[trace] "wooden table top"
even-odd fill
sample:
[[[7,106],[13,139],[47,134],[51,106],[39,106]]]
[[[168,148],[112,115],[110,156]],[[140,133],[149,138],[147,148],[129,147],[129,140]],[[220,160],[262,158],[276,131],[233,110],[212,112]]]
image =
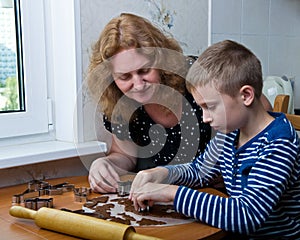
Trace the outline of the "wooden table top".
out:
[[[12,196],[24,192],[27,188],[27,184],[15,186],[12,187],[0,188],[0,211],[1,239],[9,239],[35,240],[46,239],[65,240],[78,239],[78,238],[55,232],[39,228],[39,227],[35,225],[34,220],[17,218],[13,217],[9,215],[9,210],[12,205]],[[220,239],[226,235],[226,233],[220,229],[209,226],[200,222],[194,222],[190,223],[180,225],[161,227],[163,226],[151,227],[135,227],[136,232],[145,235],[157,237],[168,240],[168,239],[173,240],[187,239],[191,240],[196,239]],[[65,208],[72,210],[76,210],[81,209],[82,203],[74,201],[74,197],[72,192],[66,192],[61,195],[50,196],[54,198],[54,208],[58,209]],[[49,180],[46,181],[52,184],[56,184],[64,182],[67,182],[71,184],[75,184],[75,187],[89,187],[87,176],[82,176],[80,177],[72,177]],[[214,194],[223,194],[213,189],[204,189],[204,191]],[[100,196],[99,194],[93,193],[92,197]]]

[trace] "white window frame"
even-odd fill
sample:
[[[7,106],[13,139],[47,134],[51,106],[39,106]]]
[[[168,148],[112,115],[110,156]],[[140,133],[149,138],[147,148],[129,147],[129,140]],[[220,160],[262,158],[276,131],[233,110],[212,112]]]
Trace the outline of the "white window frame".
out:
[[[2,113],[0,115],[0,122],[1,126],[0,137],[11,137],[48,132],[47,98],[47,86],[45,46],[45,39],[43,7],[42,1],[34,0],[36,1],[21,1],[20,7],[22,15],[21,21],[22,23],[23,63],[25,97],[26,105],[26,112]],[[31,11],[34,9],[37,11]],[[33,22],[35,24],[29,24]]]
[[[0,169],[53,160],[78,156],[102,153],[106,151],[106,143],[94,141],[84,142],[83,126],[82,103],[82,98],[81,94],[77,94],[80,90],[82,82],[81,44],[80,13],[80,0],[23,0],[26,4],[27,9],[30,8],[30,16],[33,12],[33,9],[42,8],[41,13],[43,16],[44,28],[39,29],[44,33],[44,50],[42,54],[45,58],[46,63],[45,68],[47,83],[47,93],[44,92],[40,95],[48,95],[48,98],[43,105],[49,114],[50,123],[54,126],[53,130],[48,131],[48,119],[46,120],[48,133],[42,133],[25,136],[6,138],[0,138]],[[46,109],[49,105],[51,109]]]

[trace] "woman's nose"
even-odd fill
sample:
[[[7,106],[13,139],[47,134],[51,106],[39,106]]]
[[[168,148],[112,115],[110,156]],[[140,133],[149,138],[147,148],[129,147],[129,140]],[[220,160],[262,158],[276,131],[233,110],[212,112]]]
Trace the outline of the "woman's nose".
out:
[[[142,89],[143,89],[145,84],[145,82],[142,76],[138,74],[134,74],[132,79],[133,81],[134,89],[139,89],[137,90]]]

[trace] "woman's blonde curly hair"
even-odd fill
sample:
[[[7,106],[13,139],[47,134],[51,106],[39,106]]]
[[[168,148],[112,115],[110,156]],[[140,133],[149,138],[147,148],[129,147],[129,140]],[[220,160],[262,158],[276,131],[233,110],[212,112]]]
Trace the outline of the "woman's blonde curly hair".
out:
[[[161,80],[161,84],[165,85],[183,94],[185,93],[185,76],[187,72],[187,65],[180,46],[175,39],[163,33],[160,29],[156,27],[149,21],[137,15],[126,13],[122,13],[118,17],[114,18],[106,25],[99,38],[92,48],[92,55],[90,60],[89,71],[87,82],[89,89],[93,96],[100,105],[100,108],[110,121],[122,123],[130,119],[126,115],[126,111],[132,112],[131,108],[136,106],[137,103],[133,100],[123,96],[124,95],[119,89],[113,80],[109,59],[122,50],[129,49],[139,49],[149,58],[153,61],[153,67],[157,66],[160,72]],[[117,102],[122,98],[122,105]],[[166,98],[168,94],[163,93],[163,97]],[[118,103],[119,109],[115,110]]]

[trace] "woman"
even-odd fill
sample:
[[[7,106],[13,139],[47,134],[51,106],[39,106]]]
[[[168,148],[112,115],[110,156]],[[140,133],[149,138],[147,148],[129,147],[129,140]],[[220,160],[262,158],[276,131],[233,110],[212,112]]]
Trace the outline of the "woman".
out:
[[[185,78],[188,68],[187,60],[182,54],[182,50],[178,43],[172,38],[167,36],[145,19],[136,15],[124,13],[110,21],[106,26],[94,46],[89,69],[88,85],[91,92],[99,103],[104,115],[104,126],[111,132],[112,140],[111,148],[105,157],[96,159],[91,166],[89,176],[89,181],[93,190],[99,192],[115,192],[120,175],[145,169],[174,162],[191,161],[203,151],[211,136],[210,126],[202,122],[202,110],[197,105],[191,95],[187,91],[185,85]]]

